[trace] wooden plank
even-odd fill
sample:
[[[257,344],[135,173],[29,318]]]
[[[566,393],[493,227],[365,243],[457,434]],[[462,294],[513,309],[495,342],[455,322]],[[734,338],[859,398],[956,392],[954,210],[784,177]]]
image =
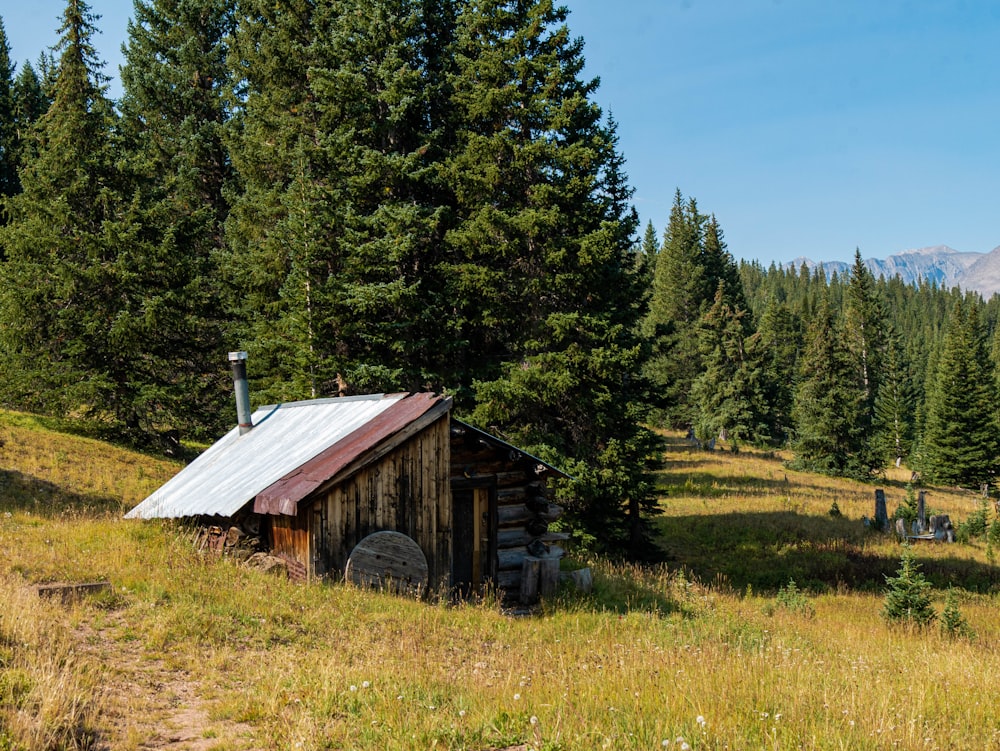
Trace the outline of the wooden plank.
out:
[[[73,584],[67,583],[54,583],[38,585],[34,588],[39,597],[52,598],[58,598],[64,603],[76,602],[86,596],[111,590],[111,583],[107,581],[99,581],[97,582],[77,583]]]
[[[521,547],[511,548],[498,550],[498,570],[520,569],[527,555],[526,547]]]
[[[537,516],[523,504],[514,504],[510,505],[498,505],[498,524],[500,527],[523,526],[529,521]]]
[[[511,528],[499,530],[497,534],[497,544],[499,549],[501,549],[526,546],[531,539],[528,535],[524,527],[511,527]]]

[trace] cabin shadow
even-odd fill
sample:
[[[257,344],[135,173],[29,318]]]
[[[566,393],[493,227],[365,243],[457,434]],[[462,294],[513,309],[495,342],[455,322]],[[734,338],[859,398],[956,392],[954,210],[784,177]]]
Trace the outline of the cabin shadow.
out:
[[[0,470],[0,510],[9,512],[22,511],[46,517],[53,517],[69,512],[86,512],[91,513],[120,512],[120,501],[109,496],[87,495],[71,492],[58,485],[17,471],[7,470]]]
[[[878,593],[884,589],[887,576],[895,576],[900,564],[900,555],[876,552],[867,542],[874,542],[883,534],[865,529],[859,520],[844,518],[820,518],[801,515],[790,511],[661,517],[656,522],[665,562],[672,568],[682,568],[702,583],[724,583],[738,591],[776,592],[793,580],[798,587],[816,592],[845,589]],[[997,567],[953,555],[943,558],[924,558],[920,553],[921,546],[946,544],[930,542],[917,544],[915,551],[923,573],[936,588],[951,587],[977,592],[996,591],[1000,586],[1000,571]]]

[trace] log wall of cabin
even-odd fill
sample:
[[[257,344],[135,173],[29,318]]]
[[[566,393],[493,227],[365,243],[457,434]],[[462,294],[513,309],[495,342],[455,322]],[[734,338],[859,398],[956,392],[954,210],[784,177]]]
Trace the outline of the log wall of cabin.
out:
[[[307,528],[308,550],[305,554],[312,574],[342,578],[351,551],[363,538],[375,532],[389,530],[403,533],[417,542],[427,559],[430,585],[435,587],[449,578],[451,557],[451,526],[449,434],[449,422],[446,415],[374,463],[361,469],[310,501],[301,503],[297,526]]]
[[[562,508],[549,502],[544,473],[535,459],[501,444],[492,443],[477,432],[453,425],[452,434],[452,480],[459,483],[491,476],[496,477],[497,497],[497,563],[496,586],[508,594],[516,593],[520,589],[522,567],[525,557],[529,555],[528,546],[537,541],[547,545],[555,536],[548,533],[548,522],[558,517]]]

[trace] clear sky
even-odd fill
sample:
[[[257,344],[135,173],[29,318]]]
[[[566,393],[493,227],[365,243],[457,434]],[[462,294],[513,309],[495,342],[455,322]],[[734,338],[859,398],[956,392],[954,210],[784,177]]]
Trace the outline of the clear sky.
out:
[[[702,211],[716,214],[734,256],[770,263],[806,256],[818,261],[851,260],[856,246],[866,258],[932,245],[948,245],[960,251],[988,252],[1000,244],[1000,62],[1000,3],[988,0],[567,0],[571,32],[586,39],[587,75],[602,79],[596,100],[616,118],[639,213],[662,233],[676,189],[696,198]],[[0,10],[15,60],[35,59],[54,40],[63,0],[14,0]],[[96,41],[108,63],[107,74],[116,76],[132,0],[90,0],[103,33]]]

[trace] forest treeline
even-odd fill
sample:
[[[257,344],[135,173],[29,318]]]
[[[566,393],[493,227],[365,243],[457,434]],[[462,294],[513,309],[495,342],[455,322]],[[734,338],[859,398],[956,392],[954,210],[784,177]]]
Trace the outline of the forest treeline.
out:
[[[458,413],[566,470],[574,480],[562,490],[582,540],[639,553],[645,520],[655,507],[656,425],[686,428],[705,443],[724,432],[730,444],[791,445],[799,466],[866,477],[894,461],[908,461],[936,480],[972,484],[991,478],[998,454],[995,405],[996,307],[971,294],[873,279],[859,260],[845,279],[733,261],[718,221],[679,192],[662,236],[649,225],[642,239],[614,123],[593,101],[598,82],[583,77],[583,41],[570,33],[566,11],[545,0],[136,0],[124,50],[120,98],[112,102],[94,43],[99,21],[84,0],[67,0],[58,45],[33,63],[14,64],[0,23],[0,399],[9,408],[84,417],[137,444],[167,433],[206,440],[233,422],[225,352],[246,349],[255,403],[372,392],[428,389],[453,395]]]

